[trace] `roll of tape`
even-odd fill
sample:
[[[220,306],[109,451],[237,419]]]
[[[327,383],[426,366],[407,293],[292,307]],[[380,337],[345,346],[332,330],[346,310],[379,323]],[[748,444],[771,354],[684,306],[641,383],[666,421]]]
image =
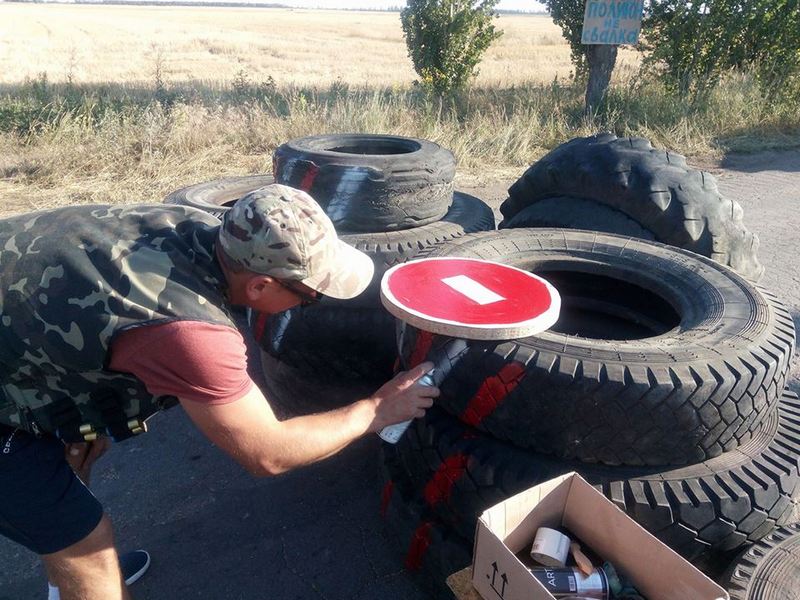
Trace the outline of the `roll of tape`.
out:
[[[561,567],[565,566],[569,551],[570,543],[570,538],[558,531],[547,527],[540,527],[537,531],[530,553],[531,558],[543,566],[552,567]]]

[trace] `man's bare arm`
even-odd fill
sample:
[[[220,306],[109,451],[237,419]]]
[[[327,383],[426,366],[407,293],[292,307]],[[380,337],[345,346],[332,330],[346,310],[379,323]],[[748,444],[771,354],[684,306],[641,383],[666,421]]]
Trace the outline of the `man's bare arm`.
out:
[[[439,392],[437,388],[415,385],[416,381],[434,365],[425,363],[410,371],[400,374],[383,386],[372,396],[342,408],[322,413],[278,421],[269,404],[257,386],[241,399],[228,404],[212,405],[191,401],[180,402],[195,424],[210,440],[256,476],[276,475],[297,467],[312,463],[332,455],[366,433],[376,432],[386,426],[424,415],[425,409],[431,406]]]

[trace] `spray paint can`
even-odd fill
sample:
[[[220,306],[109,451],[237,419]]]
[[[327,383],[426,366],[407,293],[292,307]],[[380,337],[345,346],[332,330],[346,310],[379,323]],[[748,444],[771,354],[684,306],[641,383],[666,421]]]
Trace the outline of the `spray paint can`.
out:
[[[433,387],[441,384],[461,357],[466,354],[468,347],[467,342],[462,339],[455,338],[450,340],[440,349],[431,355],[430,359],[434,362],[434,368],[424,375],[417,381],[418,385]],[[389,443],[396,444],[412,422],[410,420],[383,428],[378,434],[380,438]]]
[[[378,434],[383,441],[393,444],[397,443],[413,421],[410,420],[388,426],[380,430]],[[434,368],[417,380],[417,385],[432,387],[436,385],[434,377],[436,369]]]
[[[572,597],[600,600],[610,600],[609,583],[605,572],[599,568],[595,569],[587,576],[576,567],[550,568],[546,567],[529,567],[529,571],[552,596],[557,599],[564,599]]]

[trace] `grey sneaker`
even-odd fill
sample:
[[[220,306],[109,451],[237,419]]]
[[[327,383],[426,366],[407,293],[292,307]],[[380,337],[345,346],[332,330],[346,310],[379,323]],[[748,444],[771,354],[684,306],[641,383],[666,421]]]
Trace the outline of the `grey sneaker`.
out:
[[[119,561],[121,570],[124,578],[125,584],[129,586],[141,578],[149,568],[151,562],[149,553],[144,550],[135,550],[129,552],[123,553],[119,555]]]

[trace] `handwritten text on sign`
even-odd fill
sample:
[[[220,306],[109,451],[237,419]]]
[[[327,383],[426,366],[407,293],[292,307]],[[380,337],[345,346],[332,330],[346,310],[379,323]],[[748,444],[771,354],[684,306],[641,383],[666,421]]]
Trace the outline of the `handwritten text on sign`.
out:
[[[637,43],[640,31],[643,11],[643,0],[587,0],[585,12],[581,43],[586,44],[633,44]]]

